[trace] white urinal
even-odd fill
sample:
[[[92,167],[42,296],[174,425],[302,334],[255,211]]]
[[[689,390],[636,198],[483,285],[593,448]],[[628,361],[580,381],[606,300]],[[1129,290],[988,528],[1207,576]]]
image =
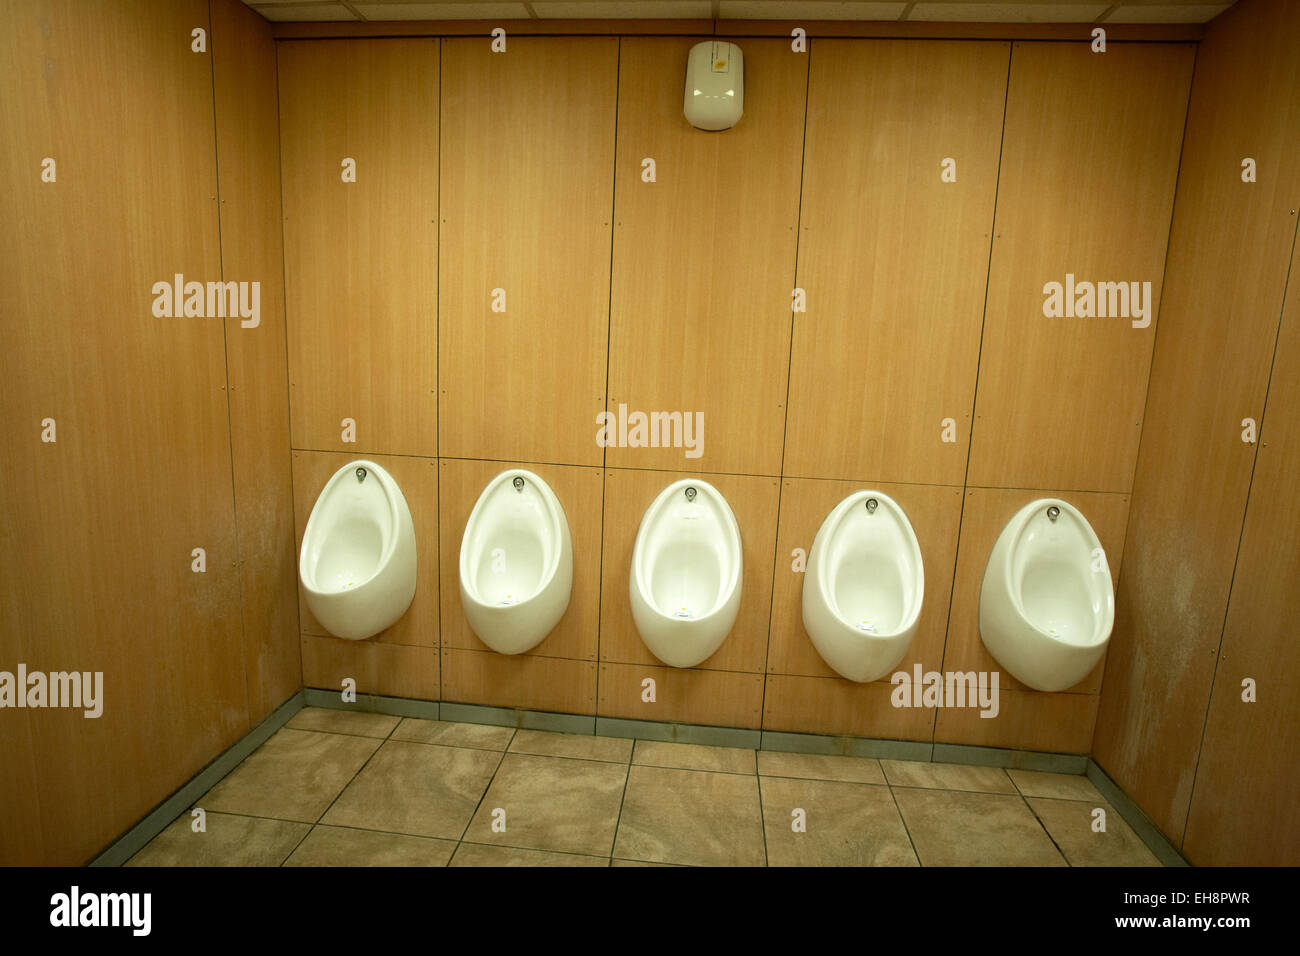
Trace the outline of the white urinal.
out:
[[[991,654],[1008,673],[1031,688],[1042,691],[1062,691],[1077,684],[1094,668],[1105,652],[1114,622],[1113,588],[1104,552],[1092,527],[1075,507],[1061,499],[1040,499],[1023,506],[1002,530],[990,555],[982,585],[979,616],[980,637]]]
[[[414,525],[408,504],[392,476],[380,466],[368,460],[354,460],[334,473],[315,503],[305,529],[299,564],[299,575],[309,609],[323,627],[337,637],[358,640],[370,637],[394,624],[408,610],[416,590],[416,550]]]
[[[722,643],[735,621],[741,596],[743,563],[740,531],[732,509],[715,487],[700,479],[683,479],[666,487],[645,512],[635,541],[629,583],[632,612],[637,629],[650,651],[666,665],[691,668],[709,658]]]
[[[917,629],[924,590],[923,564],[918,542],[906,514],[892,498],[878,491],[862,490],[847,496],[829,513],[816,534],[805,572],[802,600],[802,619],[806,631],[825,662],[842,676],[857,682],[874,681],[886,675],[902,661]]]
[[[520,654],[539,644],[562,618],[570,601],[573,573],[571,536],[564,509],[551,488],[537,475],[524,469],[508,469],[491,480],[478,498],[467,524],[460,549],[459,572],[462,606],[473,631],[487,646],[502,654]]]

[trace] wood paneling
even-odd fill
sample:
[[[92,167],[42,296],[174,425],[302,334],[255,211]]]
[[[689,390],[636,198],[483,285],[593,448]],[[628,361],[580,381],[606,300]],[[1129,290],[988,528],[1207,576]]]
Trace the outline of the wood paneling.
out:
[[[1003,670],[984,645],[979,632],[979,606],[982,584],[989,557],[1002,530],[1021,507],[1039,498],[1059,497],[1075,506],[1092,527],[1104,549],[1113,584],[1118,579],[1128,511],[1128,496],[1096,493],[986,489],[967,489],[961,524],[960,539],[943,664],[943,671],[999,672],[999,686],[1002,691],[1017,690],[1042,696],[1054,696],[1032,690]],[[1095,694],[1100,690],[1104,658],[1088,676],[1064,693]],[[1059,746],[1048,750],[1065,750]]]
[[[761,726],[764,683],[762,675],[644,665],[601,663],[600,668],[598,716],[606,717],[756,729]],[[655,680],[655,700],[649,703],[643,699],[645,688],[642,682],[648,678]]]
[[[962,485],[966,468],[984,302],[1010,44],[946,41],[819,41],[814,50],[809,88],[797,283],[808,295],[808,313],[795,315],[785,474]],[[955,159],[956,182],[941,181],[941,162]],[[952,419],[953,441],[944,441],[944,420]]]
[[[687,416],[703,415],[702,455],[688,458],[683,447],[610,447],[605,461],[612,466],[776,475],[780,474],[800,184],[801,137],[808,59],[779,39],[745,43],[745,115],[732,130],[709,133],[692,128],[683,115],[681,89],[689,50],[698,39],[638,38],[622,40],[619,68],[618,135],[612,298],[610,307],[609,410],[681,412]],[[643,182],[643,161],[655,162],[655,182]]]
[[[505,54],[493,54],[485,40],[448,40],[443,43],[440,302],[438,342],[442,456],[601,465],[603,451],[596,443],[597,415],[604,406],[618,45],[613,39],[512,39]],[[505,312],[492,312],[495,289],[505,290]]]
[[[895,707],[891,700],[892,687],[886,682],[854,683],[838,677],[826,678],[769,674],[766,679],[763,730],[925,741],[931,740],[936,711],[927,708]]]
[[[432,456],[437,454],[436,311],[439,53],[436,40],[291,41],[279,44],[280,110],[292,437],[295,448]],[[342,441],[343,419],[356,421],[356,444]],[[356,160],[355,182],[342,181],[344,158]]]
[[[437,646],[439,642],[439,608],[438,491],[435,459],[374,455],[368,457],[390,473],[406,500],[411,512],[415,530],[417,565],[417,587],[411,605],[398,621],[366,642],[424,646]],[[358,456],[350,454],[293,451],[293,478],[296,524],[294,572],[297,578],[297,561],[301,555],[302,539],[313,508],[331,476]],[[299,583],[297,587],[303,634],[326,636],[330,634],[312,615]]]
[[[503,655],[493,652],[443,647],[442,652],[442,699],[447,701],[575,714],[595,714],[596,680],[596,663],[530,655]]]
[[[439,491],[441,593],[445,596],[441,608],[442,645],[483,651],[490,650],[474,633],[463,611],[460,594],[459,571],[460,551],[465,529],[479,495],[495,476],[509,468],[524,467],[535,472],[552,488],[563,507],[570,531],[573,559],[573,581],[569,606],[557,626],[527,654],[595,661],[598,654],[603,476],[601,469],[558,466],[536,466],[516,463],[441,459]]]
[[[1100,699],[1096,694],[1064,693],[1055,694],[1015,690],[999,685],[999,711],[995,717],[982,717],[980,708],[968,707],[941,708],[937,711],[934,740],[940,742],[1058,753],[1080,754],[1089,752]],[[1001,677],[1012,683],[1004,671]]]
[[[1183,848],[1190,861],[1198,865],[1297,865],[1300,861],[1300,763],[1295,758],[1300,749],[1300,654],[1292,624],[1300,615],[1300,511],[1294,503],[1300,498],[1300,295],[1293,294],[1300,281],[1300,248],[1292,261],[1287,303],[1270,384],[1259,449],[1199,762],[1197,766]],[[1244,679],[1256,682],[1256,702],[1242,701]]]
[[[1182,840],[1239,543],[1257,446],[1241,442],[1243,418],[1262,419],[1296,225],[1300,177],[1300,54],[1291,38],[1300,33],[1300,7],[1290,3],[1245,0],[1216,21],[1199,50],[1169,252],[1161,329],[1153,364],[1117,611],[1094,747],[1096,760],[1176,844]],[[1235,853],[1225,829],[1202,839],[1197,851],[1206,863]],[[1221,722],[1223,739],[1211,745],[1253,753],[1264,741],[1234,736],[1243,727]],[[1248,806],[1223,807],[1207,795],[1201,813],[1249,814]],[[1257,161],[1257,183],[1241,182],[1244,157]],[[1231,829],[1249,847],[1272,836]],[[1271,641],[1267,628],[1258,634],[1261,649]],[[1242,781],[1243,795],[1264,782]],[[1264,815],[1232,824],[1251,828]],[[1229,794],[1211,781],[1211,793]]]
[[[439,695],[439,654],[436,648],[369,641],[352,641],[339,638],[302,634],[303,681],[305,686],[342,692],[344,678],[353,679],[357,693],[381,695],[423,700],[437,700]]]
[[[250,723],[258,722],[302,685],[296,586],[293,491],[290,467],[283,282],[284,268],[280,214],[280,183],[275,44],[263,19],[238,0],[213,0],[211,9],[222,280],[260,283],[260,315],[256,327],[243,328],[240,315],[226,320],[226,352],[234,487]]]
[[[924,670],[937,670],[942,662],[962,506],[962,489],[939,486],[872,484],[785,478],[781,499],[780,534],[776,551],[771,632],[767,667],[768,673],[839,678],[821,658],[802,625],[802,602],[805,574],[792,571],[795,548],[803,549],[805,565],[817,532],[827,515],[849,494],[867,487],[886,493],[900,504],[912,525],[922,553],[925,589],[917,632],[899,669],[910,673],[914,664],[920,663]],[[816,691],[820,685],[807,683],[787,685]]]
[[[212,71],[208,55],[190,52],[190,30],[209,26],[206,2],[88,4],[46,0],[0,8],[0,114],[6,118],[0,145],[0,271],[0,305],[6,343],[0,357],[0,616],[4,669],[103,672],[103,716],[88,720],[78,708],[31,711],[12,737],[19,742],[17,782],[34,788],[4,829],[40,829],[3,854],[6,863],[82,864],[248,729],[221,321],[197,317],[155,318],[152,285],[180,273],[193,282],[219,279]],[[191,550],[206,548],[207,572],[191,572]],[[41,442],[42,419],[56,419],[57,443]],[[45,156],[57,162],[57,182],[40,181]]]
[[[1093,54],[1087,44],[1015,44],[1013,48],[968,482],[978,486],[1130,492],[1137,453],[1193,57],[1191,45],[1113,45],[1103,54]],[[1045,283],[1066,283],[1067,273],[1088,282],[1151,282],[1150,326],[1134,329],[1129,318],[1049,318],[1044,315]]]
[[[777,479],[728,475],[705,475],[705,479],[724,496],[736,516],[742,540],[742,597],[734,626],[717,651],[698,667],[703,669],[763,673],[766,657],[779,491]],[[601,596],[600,661],[652,665],[661,664],[643,642],[632,616],[629,587],[632,555],[640,523],[647,508],[669,483],[690,475],[648,471],[606,469]]]

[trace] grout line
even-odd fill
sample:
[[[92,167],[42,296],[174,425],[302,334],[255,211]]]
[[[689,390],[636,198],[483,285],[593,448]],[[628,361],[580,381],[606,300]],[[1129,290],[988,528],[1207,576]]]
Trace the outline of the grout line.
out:
[[[1074,868],[1074,865],[1053,835],[1045,823],[1039,816],[1035,810],[1022,793],[1016,795],[1020,798],[1022,803],[1029,811],[1032,815],[1035,821],[1048,838],[1063,860],[1068,868]]]
[[[905,817],[898,802],[893,785],[887,785],[892,800],[897,814],[907,836],[912,850],[916,858],[919,867],[924,869],[925,865],[916,847]]]

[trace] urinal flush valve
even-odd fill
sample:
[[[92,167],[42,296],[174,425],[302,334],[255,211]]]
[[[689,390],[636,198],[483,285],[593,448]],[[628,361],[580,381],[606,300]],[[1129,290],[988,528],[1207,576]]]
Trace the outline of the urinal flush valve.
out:
[[[358,482],[364,482],[367,476],[367,472],[365,468],[361,467],[358,467],[355,472]]]
[[[869,498],[865,503],[866,510],[873,515],[878,506],[878,500],[874,498]]]
[[[1049,520],[1055,522],[1059,516],[1059,507],[1053,505],[1048,508],[1046,513]]]
[[[523,478],[519,476],[515,476],[512,482],[513,486],[517,492],[522,493],[525,483]]]
[[[684,492],[687,502],[693,502],[696,496],[697,492],[694,487],[687,487]]]

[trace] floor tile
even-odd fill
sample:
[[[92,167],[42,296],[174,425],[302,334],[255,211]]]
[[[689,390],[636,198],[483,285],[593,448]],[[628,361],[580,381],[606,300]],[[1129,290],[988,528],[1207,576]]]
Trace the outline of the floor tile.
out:
[[[1099,804],[1103,799],[1099,791],[1086,776],[1011,769],[1007,772],[1021,793],[1027,797],[1044,797],[1071,800],[1097,801]]]
[[[398,725],[400,718],[383,714],[308,707],[298,712],[286,725],[292,729],[346,734],[384,738]]]
[[[527,849],[505,846],[493,846],[470,843],[461,843],[450,866],[457,867],[532,867],[537,866],[560,867],[609,867],[609,859],[605,857]]]
[[[284,728],[277,732],[195,804],[208,811],[227,812],[312,823],[316,821],[381,744],[378,739]]]
[[[457,840],[461,837],[502,756],[496,752],[388,740],[324,816],[322,823]]]
[[[283,865],[316,867],[333,866],[357,867],[420,866],[446,866],[456,848],[456,842],[378,831],[317,825]]]
[[[760,782],[768,861],[770,866],[919,866],[918,860],[890,790],[883,786],[847,782],[761,777]],[[795,809],[803,810],[803,832],[795,832]]]
[[[886,780],[878,760],[871,758],[779,752],[775,751],[758,751],[758,771],[761,775],[783,777],[875,784],[885,784]]]
[[[886,759],[879,761],[890,786],[1013,794],[1017,794],[1016,788],[1004,770],[994,767]]]
[[[610,862],[611,867],[655,867],[657,868],[678,866],[678,864],[674,864],[632,860],[614,859]]]
[[[893,791],[915,849],[923,866],[1066,866],[1066,862],[1021,797],[1017,795],[900,788]]]
[[[627,739],[520,729],[510,744],[510,752],[549,756],[597,760],[627,764],[632,750],[632,740]]]
[[[671,768],[749,774],[756,773],[755,751],[750,749],[642,740],[637,740],[632,760],[634,764]]]
[[[205,832],[193,833],[191,812],[186,811],[127,862],[126,866],[278,866],[310,830],[310,824],[210,812],[205,817]]]
[[[404,718],[392,735],[392,739],[463,748],[502,751],[506,749],[515,733],[515,728],[492,725],[420,719],[416,718]]]
[[[1159,861],[1115,810],[1102,800],[1076,801],[1029,797],[1027,802],[1072,866],[1100,866],[1133,867],[1161,866]],[[1093,811],[1099,807],[1105,810],[1105,832],[1093,832]]]
[[[613,856],[624,859],[716,866],[761,866],[766,864],[757,776],[633,765],[630,770]]]
[[[612,846],[627,773],[627,765],[598,761],[510,753],[505,756],[463,839],[470,842],[589,854],[608,858]],[[504,832],[493,831],[494,821],[502,820],[498,810],[504,811]]]

